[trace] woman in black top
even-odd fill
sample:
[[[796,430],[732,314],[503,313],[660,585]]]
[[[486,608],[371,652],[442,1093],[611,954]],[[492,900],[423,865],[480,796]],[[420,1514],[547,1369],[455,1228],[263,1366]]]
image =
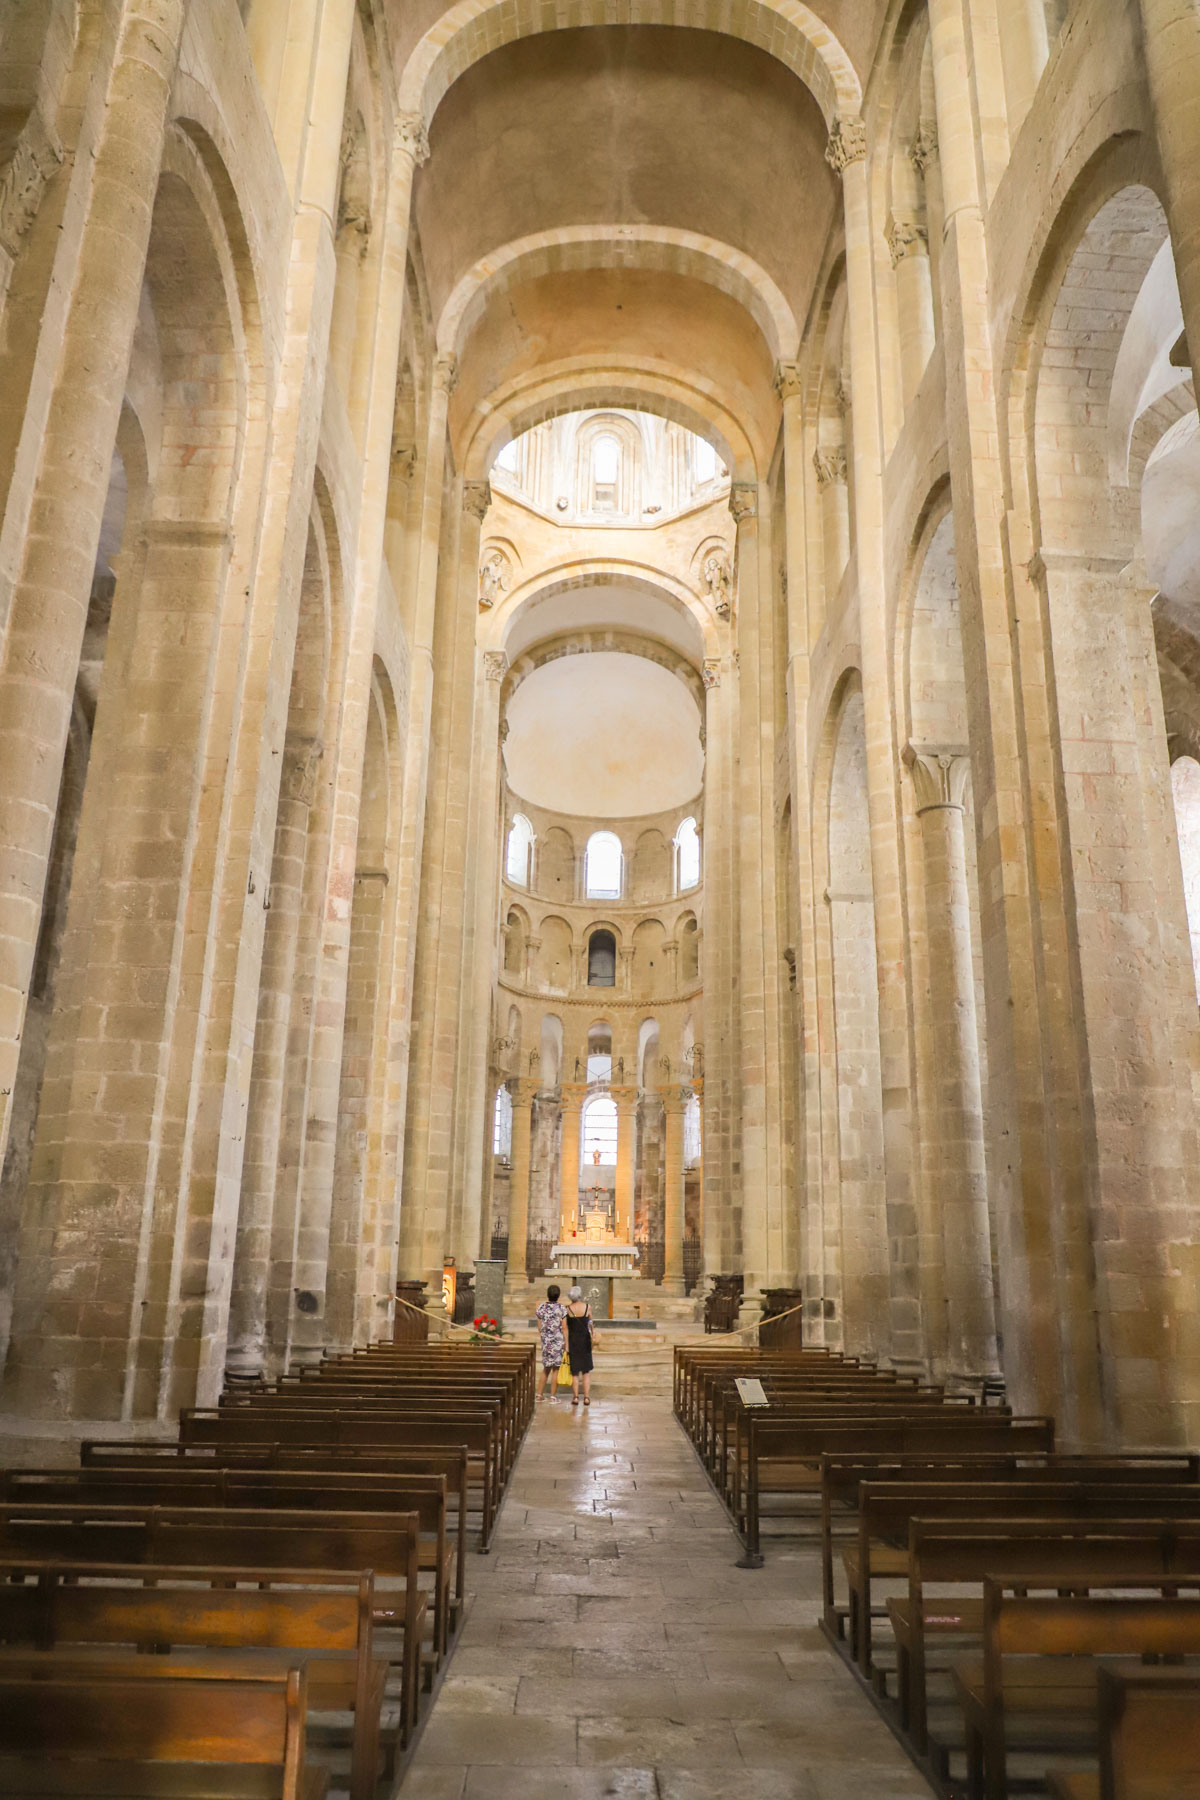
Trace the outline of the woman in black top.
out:
[[[580,1381],[582,1378],[584,1405],[590,1405],[590,1381],[593,1368],[592,1339],[592,1314],[578,1285],[569,1289],[566,1322],[569,1361],[572,1380],[572,1405],[578,1405]]]

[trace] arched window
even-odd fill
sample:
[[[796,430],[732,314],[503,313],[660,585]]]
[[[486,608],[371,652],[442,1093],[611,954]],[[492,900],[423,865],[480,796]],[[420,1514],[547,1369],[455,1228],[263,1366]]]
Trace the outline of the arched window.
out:
[[[506,1084],[502,1084],[497,1091],[494,1112],[493,1155],[507,1161],[511,1156],[512,1139],[512,1118],[513,1114],[511,1094]]]
[[[699,1097],[694,1092],[686,1102],[683,1125],[684,1168],[694,1168],[700,1163],[702,1151],[701,1126],[701,1110]]]
[[[612,1048],[610,1028],[604,1022],[589,1027],[587,1046],[587,1082],[609,1082],[612,1077]]]
[[[700,877],[700,843],[698,829],[694,817],[688,817],[680,825],[675,838],[677,892],[686,891],[698,885]]]
[[[588,986],[615,987],[616,950],[615,939],[610,931],[602,929],[593,932],[588,942]]]
[[[620,898],[622,890],[623,858],[620,839],[612,832],[602,831],[593,834],[588,841],[585,854],[585,891],[588,898]]]
[[[617,1110],[615,1102],[609,1096],[598,1096],[587,1104],[583,1114],[582,1147],[581,1153],[584,1166],[591,1165],[598,1150],[600,1166],[615,1166],[617,1159]]]
[[[693,465],[695,486],[699,487],[716,479],[721,467],[715,451],[707,441],[698,437],[693,437],[693,450],[694,458]]]
[[[507,877],[511,884],[528,887],[530,879],[530,861],[534,835],[530,822],[523,814],[516,814],[508,836],[506,859]]]
[[[1181,756],[1171,765],[1171,782],[1183,879],[1184,891],[1198,996],[1200,993],[1200,764],[1190,756]]]
[[[501,449],[495,460],[496,466],[515,476],[518,474],[520,453],[518,441],[513,439]]]
[[[621,447],[616,437],[606,433],[597,437],[592,447],[592,506],[599,511],[613,511],[617,510],[621,454]]]

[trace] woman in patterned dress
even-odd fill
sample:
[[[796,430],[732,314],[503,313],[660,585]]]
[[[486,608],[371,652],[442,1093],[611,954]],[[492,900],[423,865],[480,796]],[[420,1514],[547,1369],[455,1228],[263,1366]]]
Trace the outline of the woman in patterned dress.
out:
[[[539,1399],[553,1398],[558,1372],[564,1359],[566,1349],[564,1324],[568,1310],[559,1303],[561,1289],[553,1283],[548,1289],[547,1300],[538,1307],[536,1313],[541,1344],[542,1371],[539,1392]]]

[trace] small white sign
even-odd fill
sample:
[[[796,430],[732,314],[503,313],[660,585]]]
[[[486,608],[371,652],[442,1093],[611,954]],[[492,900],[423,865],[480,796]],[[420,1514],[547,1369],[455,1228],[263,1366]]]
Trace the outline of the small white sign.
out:
[[[735,1378],[735,1384],[740,1398],[744,1406],[749,1408],[770,1406],[759,1378]]]

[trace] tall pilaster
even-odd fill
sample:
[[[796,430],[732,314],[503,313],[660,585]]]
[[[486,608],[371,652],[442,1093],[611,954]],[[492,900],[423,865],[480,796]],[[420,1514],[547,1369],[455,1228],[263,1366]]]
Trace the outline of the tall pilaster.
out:
[[[512,1101],[512,1134],[508,1228],[508,1262],[507,1279],[510,1286],[523,1286],[526,1279],[526,1248],[529,1231],[529,1203],[530,1191],[532,1103],[538,1082],[527,1078],[512,1078],[508,1084]]]
[[[966,753],[961,747],[909,746],[907,752],[922,840],[933,1065],[931,1076],[937,1101],[931,1178],[936,1195],[942,1267],[926,1292],[926,1327],[935,1374],[971,1383],[996,1372],[998,1364],[983,1122],[982,1091],[964,825],[964,797],[970,769]],[[938,1313],[936,1300],[944,1296],[944,1320]]]
[[[928,237],[927,228],[910,217],[893,215],[889,220],[886,234],[892,265],[896,272],[897,297],[900,325],[900,355],[903,398],[906,406],[911,402],[919,386],[933,348],[935,333]]]
[[[613,1088],[612,1094],[617,1110],[617,1160],[614,1195],[615,1211],[614,1225],[617,1237],[623,1241],[631,1241],[633,1232],[634,1189],[635,1185],[637,1089]]]
[[[561,1174],[560,1197],[560,1241],[566,1241],[578,1226],[581,1113],[586,1089],[582,1086],[564,1083],[561,1092]]]
[[[820,494],[824,550],[824,581],[827,607],[831,604],[845,571],[850,556],[850,521],[847,450],[843,443],[819,447],[814,453],[813,462]]]
[[[663,1287],[672,1292],[683,1293],[683,1249],[685,1181],[684,1156],[684,1116],[693,1091],[689,1085],[668,1087],[661,1095],[665,1116],[664,1175],[664,1226],[665,1254]]]
[[[740,1247],[734,1239],[742,1184],[735,1177],[737,1137],[735,1077],[739,1064],[740,1018],[734,995],[740,886],[736,876],[735,778],[733,736],[737,707],[732,657],[706,660],[703,671],[705,691],[705,928],[702,947],[707,1045],[704,1139],[704,1267],[709,1273],[736,1272]]]
[[[838,119],[829,141],[826,160],[842,176],[846,249],[847,314],[853,408],[853,479],[872,881],[874,897],[884,1135],[885,1188],[889,1239],[910,1234],[912,1213],[911,1084],[907,1007],[907,983],[901,891],[896,761],[890,669],[890,640],[883,530],[883,434],[876,350],[878,330],[865,125],[860,118]],[[891,1307],[892,1357],[908,1364],[921,1360],[921,1345],[911,1327],[911,1302],[903,1290],[893,1289]]]
[[[127,0],[120,7],[111,70],[96,71],[103,111],[85,168],[89,188],[73,267],[62,270],[61,290],[71,296],[64,316],[54,320],[59,332],[57,368],[45,371],[50,400],[44,412],[30,407],[25,422],[29,458],[37,457],[37,477],[10,485],[0,537],[0,613],[7,612],[0,683],[0,1159],[4,1153],[64,755],[116,432],[138,312],[163,148],[168,98],[177,65],[186,11],[184,0]],[[63,232],[60,254],[66,255],[72,234]]]

